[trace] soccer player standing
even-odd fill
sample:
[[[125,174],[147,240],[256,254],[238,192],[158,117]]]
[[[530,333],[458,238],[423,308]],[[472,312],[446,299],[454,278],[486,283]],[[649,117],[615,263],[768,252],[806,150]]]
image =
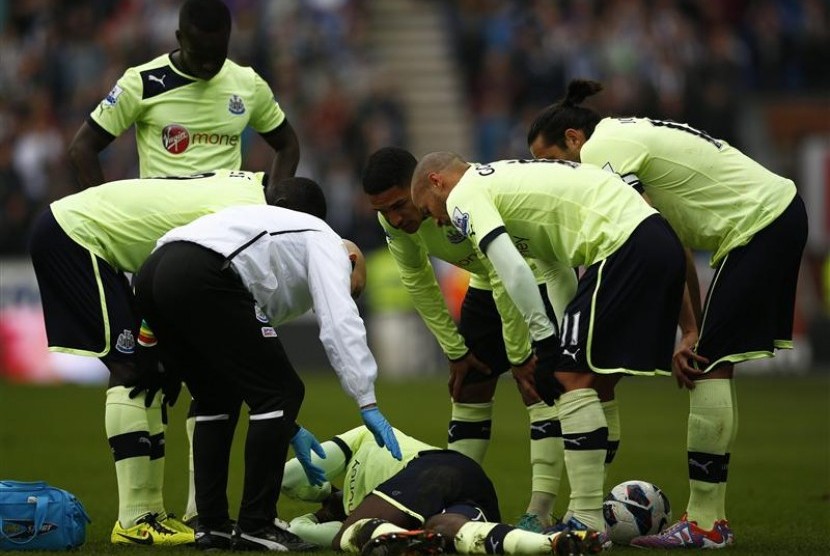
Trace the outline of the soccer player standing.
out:
[[[242,67],[227,58],[231,27],[231,14],[222,0],[186,0],[179,12],[179,28],[175,33],[180,48],[141,65],[128,68],[112,89],[81,126],[69,147],[69,155],[79,181],[84,188],[105,182],[98,154],[117,137],[134,125],[140,166],[140,177],[183,175],[218,169],[241,169],[241,133],[249,125],[260,134],[276,153],[269,174],[269,183],[274,184],[295,174],[300,152],[296,134],[267,83],[251,67]]]
[[[412,200],[422,213],[445,225],[452,224],[490,260],[529,328],[537,360],[535,379],[537,392],[547,404],[558,406],[564,444],[565,466],[571,488],[569,510],[560,528],[605,530],[602,507],[608,427],[597,391],[611,390],[623,374],[650,375],[670,372],[675,330],[682,296],[685,265],[681,244],[667,222],[618,177],[595,167],[563,161],[508,160],[472,166],[453,153],[439,152],[425,156],[416,168],[412,183]],[[524,258],[533,259],[544,270],[551,263],[587,267],[578,282],[576,295],[567,305],[558,330],[548,318],[532,270]],[[524,238],[518,248],[515,238]]]
[[[363,187],[386,235],[389,250],[400,272],[402,283],[409,293],[419,314],[440,345],[450,362],[449,388],[452,402],[451,419],[448,428],[448,447],[482,463],[489,444],[496,386],[500,375],[511,368],[530,419],[531,498],[526,512],[516,524],[521,528],[538,532],[551,525],[551,516],[558,491],[564,463],[561,430],[556,409],[541,401],[533,386],[533,357],[527,326],[489,263],[477,255],[471,241],[451,226],[441,226],[421,214],[412,203],[410,184],[417,161],[412,154],[401,148],[385,147],[370,156],[363,174]],[[470,283],[461,308],[460,322],[457,326],[450,315],[435,276],[429,257],[435,257],[470,272]],[[551,265],[553,290],[549,292],[544,288],[545,279],[537,270],[536,275],[548,316],[555,325],[576,290],[576,273],[565,265]]]
[[[140,177],[177,176],[222,169],[239,170],[242,162],[242,133],[248,125],[258,132],[276,153],[268,175],[267,194],[271,199],[273,190],[282,179],[293,176],[298,164],[300,152],[297,136],[267,83],[252,68],[240,66],[227,57],[231,28],[231,12],[221,0],[187,0],[181,5],[176,36],[179,48],[139,66],[128,68],[112,89],[81,126],[69,147],[69,156],[82,187],[96,186],[105,181],[98,155],[117,137],[134,125],[140,166]],[[187,507],[184,516],[186,520],[196,514],[193,483],[192,455]],[[192,438],[198,407],[191,406],[187,422],[187,429],[192,451]],[[154,481],[163,481],[163,452],[154,463],[160,468]],[[141,488],[125,489],[140,496]]]
[[[679,384],[691,390],[687,437],[690,498],[682,520],[660,534],[634,539],[635,546],[661,548],[723,548],[734,540],[726,518],[725,501],[728,464],[737,433],[738,409],[734,378],[734,365],[743,361],[773,356],[775,349],[792,349],[792,328],[797,278],[807,235],[807,217],[803,203],[792,180],[774,174],[727,143],[685,124],[641,118],[601,118],[595,111],[580,105],[585,98],[601,90],[601,84],[577,79],[569,84],[565,99],[544,109],[531,124],[527,140],[534,157],[563,159],[593,164],[618,174],[666,217],[686,248],[712,252],[710,264],[716,270],[700,317],[699,289],[694,265],[688,265],[687,285],[680,318],[682,337],[673,357],[673,371]]]
[[[105,428],[115,462],[118,491],[118,519],[111,534],[112,543],[161,544],[185,544],[194,542],[194,531],[166,514],[162,497],[164,434],[161,397],[130,394],[138,378],[137,368],[147,353],[140,345],[150,341],[138,330],[141,320],[135,311],[133,293],[123,272],[136,272],[164,232],[227,206],[265,203],[262,173],[219,171],[198,176],[126,180],[107,183],[63,198],[51,204],[33,224],[30,251],[43,305],[49,350],[100,358],[110,372],[105,408]],[[280,187],[302,178],[292,178],[281,183]],[[303,195],[305,184],[296,184]]]

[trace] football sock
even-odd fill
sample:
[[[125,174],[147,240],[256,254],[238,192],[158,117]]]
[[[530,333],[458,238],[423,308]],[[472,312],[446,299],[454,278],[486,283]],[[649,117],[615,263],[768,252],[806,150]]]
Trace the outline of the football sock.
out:
[[[565,463],[571,490],[569,513],[591,529],[603,530],[605,526],[602,511],[604,488],[604,474],[607,445],[608,429],[599,399],[594,389],[579,389],[563,393],[557,402],[563,432]]]
[[[108,388],[105,409],[105,429],[115,462],[118,496],[118,520],[123,528],[134,527],[136,519],[151,511],[152,473],[150,463],[152,445],[143,394],[132,400],[129,396],[130,389],[122,386]]]
[[[189,481],[186,508],[182,519],[187,520],[196,515],[197,513],[195,494],[194,466],[193,449],[193,438],[196,425],[196,417],[188,415],[185,424],[187,434],[189,455],[188,473]]]
[[[395,532],[405,531],[408,530],[378,518],[366,518],[357,521],[348,527],[346,529],[341,536],[340,541],[340,549],[346,552],[360,552],[362,547],[370,540],[384,534]]]
[[[493,401],[483,403],[461,403],[453,402],[452,407],[451,419],[448,429],[448,448],[461,453],[481,464],[488,448],[491,434],[491,422],[493,411]]]
[[[732,433],[729,442],[722,472],[721,479],[718,485],[718,491],[717,498],[718,502],[717,515],[717,519],[727,519],[725,506],[727,485],[728,468],[731,454],[738,432],[738,405],[735,379],[731,379],[730,382],[732,405]]]
[[[150,468],[150,483],[148,495],[151,511],[165,516],[165,511],[163,499],[163,492],[165,465],[165,437],[164,432],[165,426],[163,420],[161,400],[162,396],[159,392],[154,398],[152,405],[147,410],[147,420],[151,443],[151,448],[149,464]]]
[[[526,512],[538,516],[544,526],[550,525],[550,520],[556,500],[564,467],[564,450],[561,427],[558,417],[558,406],[549,406],[542,401],[527,407],[530,423],[530,458],[532,474],[531,487],[531,497]]]
[[[618,402],[614,400],[601,402],[602,407],[608,428],[608,438],[605,462],[605,472],[604,477],[607,481],[608,471],[615,457],[619,447],[620,441],[621,431]]]
[[[696,381],[696,388],[690,391],[690,409],[687,432],[688,468],[690,483],[690,494],[687,510],[688,520],[697,522],[703,529],[711,529],[724,503],[719,497],[725,494],[725,488],[719,486],[725,474],[729,445],[733,438],[734,419],[731,387],[732,379],[705,379]]]
[[[550,536],[518,529],[506,524],[482,522],[466,522],[459,530],[454,538],[454,545],[458,553],[465,554],[549,554],[551,550]]]

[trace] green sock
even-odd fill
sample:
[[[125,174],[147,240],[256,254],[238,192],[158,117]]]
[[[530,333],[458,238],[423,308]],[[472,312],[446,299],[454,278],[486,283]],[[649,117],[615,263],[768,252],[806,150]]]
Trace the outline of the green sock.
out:
[[[565,463],[571,490],[569,513],[590,528],[601,530],[605,527],[602,508],[604,494],[603,483],[607,445],[608,429],[599,399],[594,389],[577,389],[564,394],[557,400],[564,442]]]
[[[163,492],[165,465],[165,425],[163,421],[161,402],[161,394],[157,394],[150,408],[146,409],[149,433],[152,445],[149,464],[150,468],[150,485],[148,491],[148,502],[152,507],[152,511],[164,515],[165,511],[163,499]]]
[[[687,432],[688,466],[690,482],[690,494],[687,510],[687,518],[691,521],[695,521],[704,529],[711,529],[725,503],[721,496],[725,496],[725,486],[720,486],[721,480],[726,469],[727,457],[730,443],[733,439],[733,428],[734,422],[731,379],[705,379],[697,381],[695,389],[690,391],[690,409]]]
[[[481,464],[485,456],[490,441],[491,427],[491,422],[493,411],[493,401],[483,403],[461,403],[453,402],[451,420],[448,429],[448,448],[461,453]]]
[[[187,499],[187,503],[183,518],[186,520],[197,514],[195,495],[195,479],[194,468],[193,445],[193,439],[196,423],[196,416],[189,416],[186,420],[186,429],[188,441],[189,457],[189,478]]]
[[[609,468],[613,462],[619,447],[620,441],[621,431],[618,402],[614,399],[601,403],[602,408],[608,428],[608,438],[605,465],[604,481],[607,482]]]
[[[143,395],[130,400],[128,387],[117,386],[107,390],[107,396],[105,408],[105,430],[114,456],[118,491],[118,520],[123,528],[133,527],[137,518],[149,512],[154,511],[152,491],[153,480],[150,459],[152,444],[150,437],[148,418]]]
[[[456,552],[460,554],[508,554],[539,555],[550,554],[551,550],[550,536],[538,533],[521,530],[505,524],[486,522],[471,522],[464,524],[460,527],[453,540]]]
[[[732,403],[732,433],[727,448],[726,459],[720,483],[718,485],[717,500],[718,498],[717,519],[722,520],[727,519],[725,507],[728,469],[730,457],[738,432],[738,408],[735,379],[731,379],[730,383]]]
[[[558,417],[558,406],[549,406],[542,401],[527,407],[530,424],[530,460],[532,473],[531,498],[526,511],[539,517],[545,527],[549,525],[551,516],[557,497],[564,465],[564,450],[561,427]]]

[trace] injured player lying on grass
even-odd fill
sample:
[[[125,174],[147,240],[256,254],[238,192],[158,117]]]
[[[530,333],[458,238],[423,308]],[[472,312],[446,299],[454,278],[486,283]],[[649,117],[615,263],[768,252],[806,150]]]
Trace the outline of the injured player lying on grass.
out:
[[[307,501],[324,502],[319,511],[292,519],[289,530],[307,541],[323,547],[375,556],[390,556],[406,553],[436,554],[446,552],[466,554],[594,554],[602,550],[604,537],[594,531],[567,531],[548,535],[526,531],[501,523],[496,493],[491,481],[475,461],[457,452],[439,449],[395,430],[403,455],[400,461],[391,457],[377,445],[371,433],[363,426],[340,434],[322,444],[325,460],[313,455],[313,463],[324,471],[327,482],[313,486],[299,461],[293,459],[286,463],[281,492],[287,496]],[[343,491],[333,487],[331,482],[342,477]]]

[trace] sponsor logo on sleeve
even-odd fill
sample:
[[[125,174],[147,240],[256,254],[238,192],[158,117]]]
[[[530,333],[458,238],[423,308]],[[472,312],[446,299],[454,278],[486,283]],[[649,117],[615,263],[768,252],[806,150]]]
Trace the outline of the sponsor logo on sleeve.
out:
[[[123,89],[118,85],[116,84],[107,95],[102,102],[102,106],[106,108],[110,108],[115,106],[118,100],[118,97],[123,93]]]
[[[463,213],[457,206],[453,210],[451,218],[453,224],[464,237],[469,237],[470,233],[470,223],[469,221],[470,217],[468,213]]]

